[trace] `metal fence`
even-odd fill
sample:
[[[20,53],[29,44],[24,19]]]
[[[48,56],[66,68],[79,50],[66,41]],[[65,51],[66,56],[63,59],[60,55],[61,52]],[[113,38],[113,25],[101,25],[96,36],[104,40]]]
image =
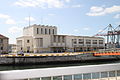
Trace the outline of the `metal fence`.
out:
[[[3,71],[0,72],[0,80],[120,80],[120,63],[116,63],[118,64],[110,64],[94,65],[79,66],[69,67],[65,67],[51,68],[35,69],[19,70]]]

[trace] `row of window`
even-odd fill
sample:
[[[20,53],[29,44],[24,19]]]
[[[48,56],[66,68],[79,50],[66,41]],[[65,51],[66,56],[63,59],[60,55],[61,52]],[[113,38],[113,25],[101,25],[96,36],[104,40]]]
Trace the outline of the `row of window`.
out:
[[[55,30],[53,29],[41,28],[37,28],[37,34],[55,34]]]
[[[105,42],[102,40],[88,40],[87,38],[86,43],[87,44],[92,44],[90,43],[95,44],[99,43],[97,44],[103,44]],[[78,39],[78,43],[80,44],[84,44],[84,40],[82,39]],[[72,42],[75,44],[77,44],[77,39],[72,39]],[[99,42],[98,43],[98,41],[99,41]]]
[[[29,79],[29,80],[91,80],[98,79],[102,80],[100,79],[106,80],[110,79],[110,78],[114,80],[120,80],[120,70],[116,71],[102,72],[90,73],[76,74],[72,75],[74,76],[70,75],[64,75],[63,77],[61,76],[45,77],[40,78],[42,79],[39,78]],[[28,79],[24,79],[24,80],[28,80]],[[119,78],[116,78],[117,77]]]
[[[63,42],[64,44],[65,40],[65,37],[63,36],[54,36],[53,38],[53,42]]]

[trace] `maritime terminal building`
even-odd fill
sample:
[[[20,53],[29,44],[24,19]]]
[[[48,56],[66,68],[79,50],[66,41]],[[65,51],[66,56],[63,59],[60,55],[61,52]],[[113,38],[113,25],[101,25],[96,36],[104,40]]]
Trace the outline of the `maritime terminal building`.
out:
[[[35,24],[28,27],[25,27],[23,30],[23,35],[22,37],[18,37],[17,40],[17,50],[18,52],[22,50],[23,51],[27,53],[34,53],[51,52],[67,52],[72,51],[73,53],[73,51],[77,52],[84,51],[91,51],[99,49],[103,49],[104,47],[104,38],[98,37],[82,36],[65,35],[58,35],[57,32],[57,27],[55,26],[41,25],[37,25]]]

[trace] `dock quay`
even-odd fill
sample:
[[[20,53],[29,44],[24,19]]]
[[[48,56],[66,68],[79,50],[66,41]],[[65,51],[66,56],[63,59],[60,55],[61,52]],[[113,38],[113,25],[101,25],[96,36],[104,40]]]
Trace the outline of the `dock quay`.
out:
[[[20,55],[14,54],[4,55],[0,55],[0,63],[1,65],[16,64],[14,65],[21,64],[32,64],[47,63],[51,63],[66,62],[71,62],[80,61],[78,62],[85,61],[89,61],[94,60],[92,61],[97,60],[111,60],[109,59],[113,60],[111,59],[119,60],[120,58],[120,57],[119,57],[115,55],[111,56],[112,55],[108,56],[109,55],[105,56],[92,56],[95,54],[91,53],[83,53],[77,52],[79,53],[51,53],[47,54],[49,53],[43,54],[28,54]]]

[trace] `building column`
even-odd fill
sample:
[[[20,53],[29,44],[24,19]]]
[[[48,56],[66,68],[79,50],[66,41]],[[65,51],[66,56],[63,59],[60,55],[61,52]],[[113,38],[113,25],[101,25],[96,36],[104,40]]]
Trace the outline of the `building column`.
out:
[[[36,53],[38,49],[38,45],[39,41],[38,43],[38,38],[35,38],[34,41],[34,52]]]

